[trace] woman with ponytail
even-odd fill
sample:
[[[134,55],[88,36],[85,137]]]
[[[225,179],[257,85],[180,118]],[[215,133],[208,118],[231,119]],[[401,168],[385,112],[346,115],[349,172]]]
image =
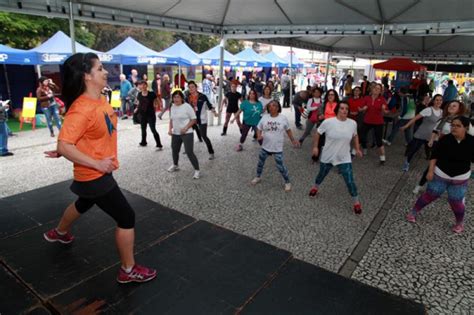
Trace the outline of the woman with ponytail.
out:
[[[156,278],[156,270],[137,265],[134,259],[134,234],[135,214],[112,175],[113,171],[118,169],[119,165],[117,157],[117,115],[101,93],[107,85],[107,72],[101,63],[97,55],[92,53],[77,53],[68,58],[63,65],[63,87],[62,94],[67,110],[63,126],[58,137],[57,150],[45,152],[48,157],[58,157],[63,156],[74,164],[74,180],[70,188],[79,198],[67,207],[57,227],[44,233],[44,238],[50,242],[70,243],[75,239],[70,232],[71,226],[79,217],[96,204],[117,222],[115,237],[121,263],[117,279],[118,283],[143,282]]]

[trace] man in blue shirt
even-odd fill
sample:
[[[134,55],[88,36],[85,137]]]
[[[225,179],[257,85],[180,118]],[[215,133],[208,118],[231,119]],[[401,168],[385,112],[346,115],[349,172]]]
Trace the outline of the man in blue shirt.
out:
[[[444,102],[448,102],[454,100],[456,100],[458,95],[458,91],[454,85],[454,84],[453,80],[449,80],[448,83],[448,85],[444,92],[443,96],[443,100]]]
[[[132,87],[131,83],[127,80],[126,81],[126,77],[123,73],[120,76],[120,94],[121,102],[122,116],[122,120],[127,119],[128,119],[129,111],[128,113],[129,107],[129,99],[128,94]]]

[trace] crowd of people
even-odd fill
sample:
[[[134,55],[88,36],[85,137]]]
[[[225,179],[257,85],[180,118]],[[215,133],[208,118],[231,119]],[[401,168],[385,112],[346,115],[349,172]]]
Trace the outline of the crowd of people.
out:
[[[343,178],[352,199],[354,214],[361,215],[362,208],[353,172],[352,160],[356,157],[363,158],[369,146],[377,147],[380,166],[386,163],[385,146],[391,145],[400,129],[404,132],[406,145],[403,171],[408,172],[415,153],[424,146],[428,163],[425,173],[413,192],[417,194],[428,180],[426,191],[421,194],[407,216],[408,222],[416,222],[418,214],[424,207],[438,198],[444,191],[448,191],[448,201],[455,216],[454,233],[462,233],[465,208],[464,200],[471,174],[471,165],[474,161],[474,132],[464,103],[456,99],[445,99],[443,95],[414,94],[407,87],[392,92],[382,83],[363,81],[361,85],[345,90],[343,97],[334,89],[308,85],[306,90],[298,91],[288,103],[292,104],[296,129],[303,129],[302,120],[306,120],[305,129],[299,138],[295,138],[290,121],[282,112],[287,95],[274,93],[278,85],[286,90],[286,83],[270,80],[257,90],[256,85],[243,87],[242,82],[236,79],[229,82],[229,88],[220,104],[215,104],[204,81],[200,92],[195,81],[186,81],[187,89],[171,89],[168,76],[156,77],[149,88],[145,76],[131,83],[122,75],[124,102],[120,111],[114,110],[107,100],[107,73],[96,54],[90,53],[77,53],[68,58],[64,65],[64,78],[62,94],[66,110],[64,122],[56,121],[59,132],[57,150],[45,152],[48,158],[64,157],[74,164],[74,178],[71,189],[79,198],[67,207],[57,226],[43,234],[48,242],[70,243],[75,239],[70,232],[71,225],[95,203],[117,222],[115,237],[121,263],[116,280],[121,283],[150,281],[156,277],[156,270],[136,264],[133,253],[135,214],[111,174],[119,167],[117,151],[117,117],[133,116],[141,128],[140,146],[147,146],[147,127],[151,129],[158,151],[164,148],[156,128],[156,117],[162,119],[165,112],[169,111],[168,133],[171,138],[171,152],[173,163],[168,169],[169,173],[178,171],[181,146],[194,169],[193,178],[197,180],[202,176],[199,161],[194,151],[194,132],[206,145],[210,160],[215,159],[215,150],[207,133],[208,115],[216,115],[225,109],[225,121],[221,136],[226,136],[230,124],[236,123],[241,134],[235,151],[242,152],[249,133],[254,131],[253,140],[261,145],[257,156],[255,177],[250,181],[251,186],[260,183],[267,158],[273,156],[278,172],[282,175],[284,192],[292,191],[289,171],[284,161],[284,143],[286,135],[294,147],[299,148],[308,136],[312,136],[311,158],[319,164],[319,170],[308,192],[310,198],[317,195],[324,180],[332,168],[336,167]],[[48,78],[41,78],[37,92],[47,117],[51,135],[55,136],[52,124],[57,110],[52,91],[54,84]],[[0,124],[7,105],[0,106]]]

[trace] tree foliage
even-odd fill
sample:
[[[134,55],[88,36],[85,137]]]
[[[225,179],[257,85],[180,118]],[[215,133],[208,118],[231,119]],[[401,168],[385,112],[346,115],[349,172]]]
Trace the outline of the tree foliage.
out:
[[[75,32],[76,40],[82,44],[93,49],[101,51],[108,51],[117,45],[129,36],[146,46],[156,51],[160,51],[174,44],[177,40],[182,39],[191,49],[197,53],[201,53],[213,47],[219,43],[219,37],[185,33],[181,33],[159,30],[147,29],[95,23],[75,21]],[[69,21],[65,19],[51,18],[40,16],[32,16],[12,13],[0,12],[0,43],[13,47],[23,49],[29,49],[37,46],[60,30],[69,35]],[[243,49],[243,43],[238,40],[231,39],[226,41],[226,49],[232,53],[236,53]]]

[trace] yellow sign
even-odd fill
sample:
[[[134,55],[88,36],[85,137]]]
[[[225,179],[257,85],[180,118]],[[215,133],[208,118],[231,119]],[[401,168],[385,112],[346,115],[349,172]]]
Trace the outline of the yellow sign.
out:
[[[120,91],[112,91],[111,100],[111,106],[114,108],[121,108],[121,102],[120,95]]]
[[[24,118],[35,118],[36,113],[37,99],[38,98],[30,97],[24,97],[23,101],[22,116]]]

